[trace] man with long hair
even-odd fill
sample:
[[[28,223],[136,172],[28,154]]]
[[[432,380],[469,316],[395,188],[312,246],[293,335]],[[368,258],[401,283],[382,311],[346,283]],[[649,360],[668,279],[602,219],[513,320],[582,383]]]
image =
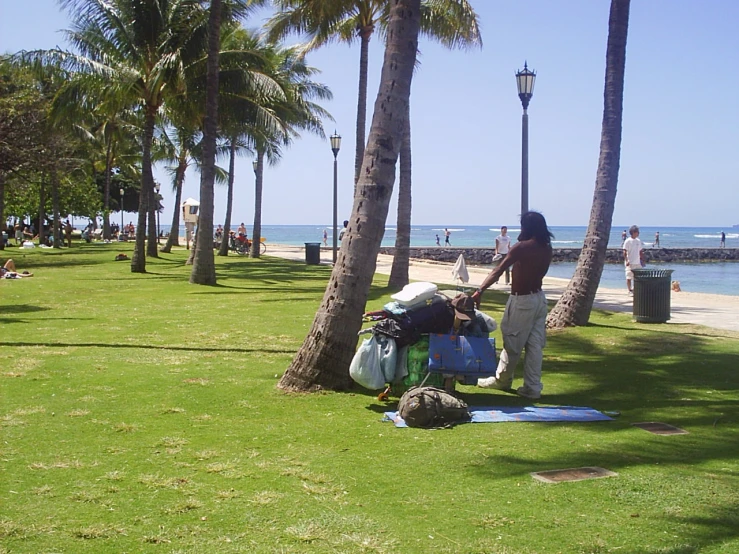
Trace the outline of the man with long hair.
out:
[[[482,293],[499,279],[508,268],[512,268],[511,273],[512,278],[511,291],[501,323],[501,328],[504,344],[495,376],[478,380],[478,387],[511,390],[515,368],[525,348],[524,385],[515,391],[521,396],[532,399],[540,399],[542,390],[541,375],[543,352],[546,341],[545,323],[547,314],[547,302],[542,287],[543,278],[546,274],[552,259],[551,233],[543,215],[537,212],[529,211],[521,215],[521,231],[518,240],[498,266],[486,277],[472,297],[479,304]]]

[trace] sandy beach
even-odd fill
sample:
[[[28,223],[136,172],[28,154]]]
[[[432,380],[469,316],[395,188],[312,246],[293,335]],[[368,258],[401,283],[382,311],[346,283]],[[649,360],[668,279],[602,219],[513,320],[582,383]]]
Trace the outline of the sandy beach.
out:
[[[719,329],[739,332],[739,297],[732,296],[685,292],[673,293],[671,297],[671,318],[668,324],[697,324]],[[429,281],[440,284],[456,285],[451,274],[452,264],[418,260],[411,260],[409,271],[410,279],[416,281]],[[618,312],[632,312],[632,297],[628,295],[625,284],[623,289],[599,288],[595,300],[595,308]],[[299,246],[269,244],[267,254],[288,259],[305,261],[304,248]],[[546,277],[544,283],[544,290],[548,299],[556,301],[566,288],[568,280]],[[489,269],[467,265],[470,281],[466,286],[473,288],[479,285],[488,273]],[[392,256],[379,254],[375,272],[389,276],[392,265]],[[321,264],[330,264],[332,252],[331,248],[321,247]],[[499,282],[490,289],[505,291],[511,288]]]

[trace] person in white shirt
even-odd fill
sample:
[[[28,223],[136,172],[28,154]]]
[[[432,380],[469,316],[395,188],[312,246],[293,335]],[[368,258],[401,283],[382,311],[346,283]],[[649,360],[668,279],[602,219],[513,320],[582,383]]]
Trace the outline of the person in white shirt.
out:
[[[630,237],[624,241],[623,248],[625,267],[625,272],[627,287],[629,294],[633,294],[632,283],[634,276],[632,269],[636,268],[640,268],[644,266],[643,251],[644,246],[642,241],[638,238],[640,233],[638,226],[632,225],[629,230]]]
[[[508,229],[507,226],[502,226],[500,235],[495,238],[495,252],[496,256],[501,255],[500,261],[509,253],[511,238],[507,234]],[[510,268],[506,268],[505,273],[505,283],[506,285],[510,284]]]

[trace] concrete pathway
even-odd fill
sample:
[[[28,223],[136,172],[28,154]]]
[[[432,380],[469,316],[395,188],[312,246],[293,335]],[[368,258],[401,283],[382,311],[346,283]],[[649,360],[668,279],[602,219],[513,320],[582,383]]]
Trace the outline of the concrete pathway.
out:
[[[671,315],[670,324],[698,324],[714,328],[739,332],[739,297],[732,296],[685,292],[673,293],[671,297]],[[411,260],[409,268],[410,279],[414,281],[428,281],[440,284],[456,285],[451,274],[452,264],[419,260]],[[628,294],[624,283],[624,289],[616,289],[598,288],[594,305],[598,309],[619,312],[632,312],[632,297]],[[300,261],[305,261],[304,248],[299,246],[277,245],[269,244],[267,255]],[[546,277],[544,284],[544,290],[549,300],[557,300],[566,288],[568,280]],[[467,265],[470,281],[466,286],[475,289],[483,280],[490,270]],[[378,258],[376,272],[382,274],[389,275],[392,265],[392,256],[380,254]],[[332,249],[323,247],[321,251],[321,263],[331,265]],[[510,290],[508,286],[498,283],[490,289],[503,291]]]

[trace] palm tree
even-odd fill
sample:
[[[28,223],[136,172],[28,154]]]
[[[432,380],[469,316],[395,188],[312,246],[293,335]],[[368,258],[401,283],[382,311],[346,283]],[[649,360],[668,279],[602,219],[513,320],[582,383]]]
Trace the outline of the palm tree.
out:
[[[70,10],[74,24],[73,29],[67,32],[68,39],[78,49],[79,54],[56,51],[52,53],[77,71],[75,77],[80,86],[93,90],[107,87],[124,92],[143,109],[144,117],[142,152],[142,174],[136,234],[136,244],[131,264],[132,272],[146,272],[145,247],[147,216],[154,193],[151,150],[157,116],[166,98],[184,92],[186,68],[206,51],[207,13],[198,2],[182,0],[149,0],[145,2],[133,0],[62,0],[62,5]]]
[[[360,43],[360,64],[356,132],[355,167],[355,185],[359,178],[365,143],[365,131],[369,42],[375,30],[385,37],[391,2],[387,0],[275,0],[281,10],[267,24],[271,38],[278,39],[291,32],[306,33],[311,38],[304,48],[307,52],[335,41],[351,43],[358,39]],[[421,34],[439,42],[450,48],[468,48],[482,45],[477,15],[467,0],[422,0],[421,5]],[[401,151],[401,178],[399,189],[398,219],[395,256],[390,281],[390,286],[401,287],[408,282],[408,258],[410,242],[411,214],[411,203],[410,130]],[[402,160],[407,160],[407,166]]]
[[[355,163],[355,184],[359,178],[365,145],[365,135],[369,50],[370,39],[376,30],[384,36],[387,27],[391,3],[387,0],[274,0],[280,10],[267,24],[270,38],[277,41],[292,32],[309,35],[310,41],[303,47],[306,52],[337,41],[351,44],[359,39],[360,49],[359,86],[357,108]],[[478,43],[480,39],[477,17],[467,0],[424,0],[421,4],[421,32],[433,37],[450,46],[459,46],[471,43]]]
[[[224,233],[228,236],[231,212],[234,157],[238,152],[256,152],[257,162],[255,185],[255,212],[252,232],[253,244],[251,255],[258,258],[260,254],[262,189],[265,162],[276,164],[282,155],[282,149],[290,144],[304,129],[324,137],[322,118],[332,119],[330,114],[313,101],[332,98],[328,88],[311,80],[318,71],[306,64],[297,47],[286,48],[259,40],[255,34],[238,27],[224,30],[222,47],[229,55],[229,59],[221,64],[222,85],[220,89],[221,125],[224,135],[230,136],[223,150],[229,152],[231,170]],[[224,240],[218,254],[226,256],[228,246]]]
[[[200,189],[200,210],[194,248],[193,269],[190,276],[190,283],[197,284],[216,285],[215,267],[212,243],[216,143],[218,131],[218,97],[220,41],[222,9],[222,0],[211,0],[208,27],[208,46],[205,115],[202,144],[203,152]]]
[[[412,177],[411,148],[411,136],[410,113],[405,117],[405,126],[399,156],[399,175],[396,238],[393,261],[388,282],[388,286],[395,289],[402,289],[409,281],[409,269],[412,199],[411,189]]]
[[[374,272],[386,220],[407,107],[416,55],[420,20],[420,0],[399,0],[392,3],[384,62],[364,164],[367,170],[359,179],[353,210],[339,255],[320,306],[308,335],[296,356],[278,384],[281,389],[299,391],[327,389],[344,390],[351,386],[348,368],[356,346],[357,336]]]
[[[227,188],[227,202],[223,228],[223,232],[218,252],[218,256],[228,256],[229,248],[229,238],[231,226],[231,219],[233,207],[233,192],[235,177],[235,160],[240,146],[238,137],[232,136],[229,140],[227,146],[229,161]]]
[[[208,25],[208,54],[207,58],[205,115],[202,144],[203,150],[200,193],[200,208],[193,260],[193,268],[190,278],[190,284],[216,284],[215,265],[212,244],[214,195],[216,143],[218,131],[219,66],[221,34],[222,4],[220,0],[211,0]],[[247,2],[232,0],[226,3],[226,22],[237,16],[243,16],[263,1],[261,0]],[[246,72],[236,72],[242,75]]]
[[[325,85],[312,81],[311,77],[319,71],[307,65],[296,47],[284,48],[269,44],[266,49],[267,58],[272,62],[270,76],[281,86],[282,94],[266,98],[265,105],[274,116],[278,125],[275,129],[262,127],[252,128],[252,138],[257,154],[257,163],[255,175],[255,212],[252,230],[252,245],[250,255],[254,257],[260,257],[262,196],[265,155],[270,164],[276,163],[281,156],[282,148],[290,145],[294,139],[300,136],[300,131],[308,131],[325,139],[325,134],[322,123],[323,118],[333,121],[332,116],[313,100],[331,100],[332,94]]]
[[[547,318],[547,326],[554,328],[587,324],[603,270],[614,210],[620,161],[625,63],[629,16],[630,0],[611,0],[605,74],[604,107],[599,160],[591,215],[583,246],[574,275],[565,291]]]
[[[136,112],[132,111],[129,106],[124,106],[119,98],[113,97],[109,90],[95,91],[94,96],[86,95],[75,87],[74,81],[62,88],[55,98],[53,104],[54,116],[60,120],[65,120],[74,128],[79,139],[85,145],[90,161],[91,176],[94,181],[100,170],[103,174],[103,238],[110,239],[111,181],[114,169],[119,162],[123,162],[132,146],[136,147],[140,159],[140,150],[131,138],[140,134],[140,125],[136,118]]]
[[[481,48],[482,43],[477,16],[467,1],[442,1],[440,2],[422,2],[421,31],[426,37],[439,42],[450,49],[459,48],[467,49],[477,46]],[[412,205],[411,125],[409,112],[400,152],[399,182],[395,249],[388,286],[399,290],[409,282],[408,269],[409,265]]]
[[[268,47],[261,43],[255,33],[248,31],[237,25],[230,25],[223,30],[222,37],[222,48],[229,53],[227,59],[221,65],[221,88],[220,92],[222,109],[219,114],[224,135],[229,137],[222,149],[223,154],[228,154],[229,160],[227,203],[224,224],[224,239],[221,243],[218,256],[228,256],[228,237],[230,232],[233,203],[233,186],[235,178],[235,156],[243,152],[254,152],[254,141],[255,128],[265,132],[276,133],[280,128],[280,123],[267,105],[270,101],[274,104],[274,98],[284,99],[283,91],[270,74],[273,72]]]
[[[182,191],[188,167],[197,161],[193,152],[196,147],[197,131],[192,127],[183,122],[175,125],[172,133],[166,128],[162,128],[158,135],[154,157],[155,161],[165,161],[174,163],[166,169],[172,175],[172,189],[175,194],[175,199],[169,236],[165,244],[160,251],[168,254],[173,246],[179,246],[180,207],[182,199]],[[181,112],[176,112],[175,116]]]
[[[280,40],[292,32],[309,35],[310,39],[304,48],[306,52],[336,41],[341,41],[350,44],[358,39],[360,43],[360,65],[356,133],[355,168],[355,185],[358,180],[364,151],[365,137],[369,43],[379,18],[387,11],[389,4],[386,0],[274,0],[280,11],[268,21],[267,26],[270,39],[274,41]]]

